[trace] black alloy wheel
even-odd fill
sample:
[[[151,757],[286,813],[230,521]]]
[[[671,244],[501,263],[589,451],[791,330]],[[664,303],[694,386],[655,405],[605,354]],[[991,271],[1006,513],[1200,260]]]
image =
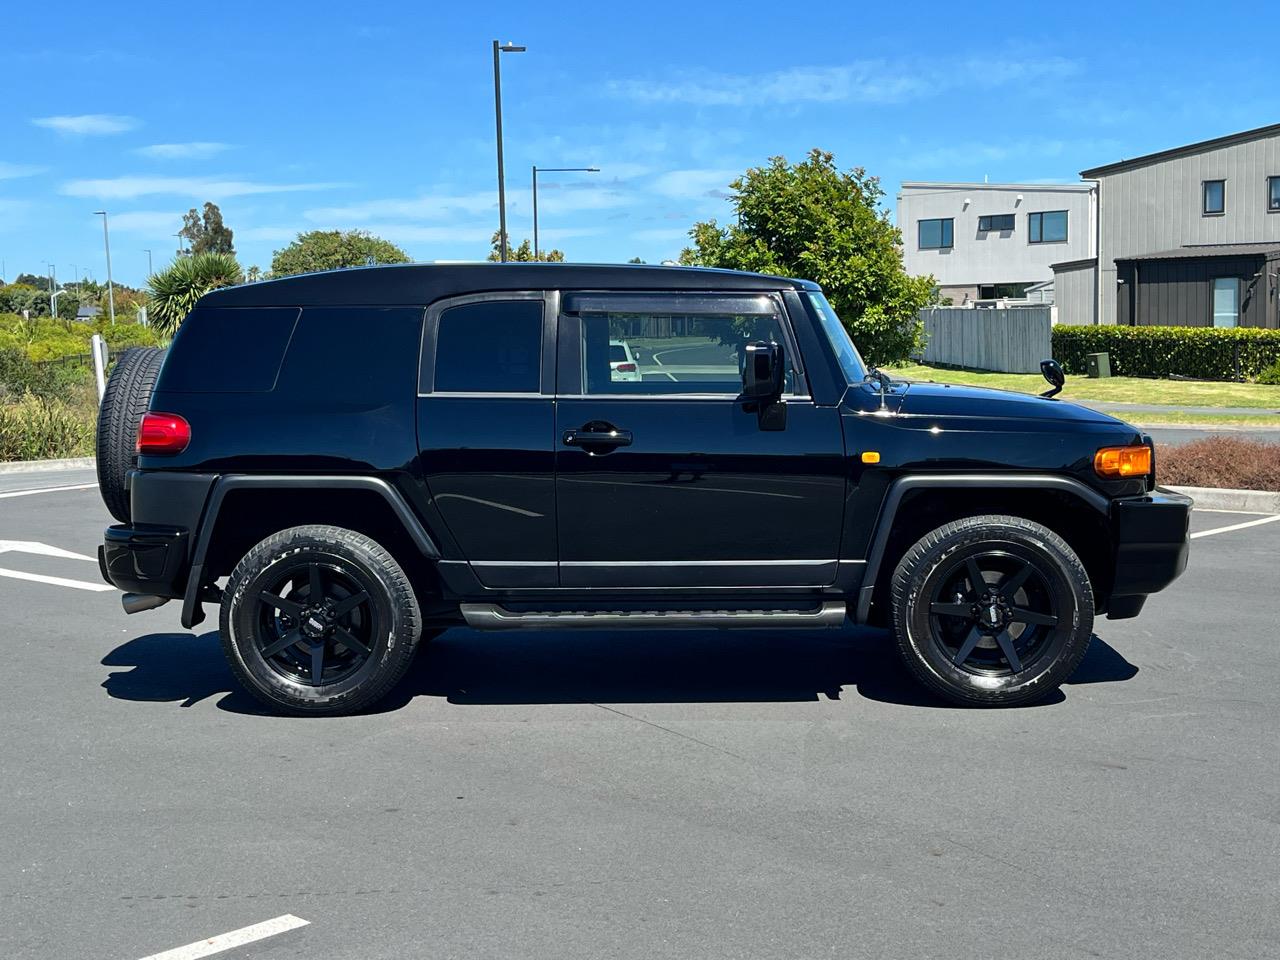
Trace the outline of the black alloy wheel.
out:
[[[380,629],[378,613],[371,602],[368,588],[360,582],[358,572],[314,559],[300,559],[275,571],[274,584],[258,592],[260,624],[255,639],[262,659],[288,679],[316,686],[335,683],[355,673],[367,662]]]
[[[978,673],[993,675],[1018,673],[1034,665],[1037,658],[1043,654],[1063,615],[1067,613],[1051,577],[1037,567],[1036,562],[1001,550],[987,550],[977,547],[966,555],[953,556],[937,581],[928,609],[934,620],[930,638],[956,666]]]
[[[890,582],[891,627],[905,665],[922,684],[954,703],[975,706],[1019,705],[1039,701],[1059,687],[1077,667],[1091,642],[1094,611],[1093,591],[1085,567],[1069,545],[1055,532],[1026,518],[985,514],[947,523],[923,537],[905,552]]]
[[[415,591],[405,572],[390,552],[364,534],[334,526],[299,526],[275,533],[252,548],[232,571],[223,594],[220,623],[223,648],[233,672],[250,693],[276,710],[297,714],[334,715],[359,712],[383,698],[406,673],[422,634],[421,614]]]

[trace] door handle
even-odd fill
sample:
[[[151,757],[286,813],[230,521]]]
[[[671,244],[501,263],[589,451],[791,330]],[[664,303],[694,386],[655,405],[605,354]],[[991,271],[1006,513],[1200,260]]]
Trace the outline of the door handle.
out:
[[[606,422],[593,421],[576,430],[567,430],[563,433],[562,440],[565,445],[588,448],[593,447],[618,447],[632,445],[633,437],[631,431],[621,430]]]

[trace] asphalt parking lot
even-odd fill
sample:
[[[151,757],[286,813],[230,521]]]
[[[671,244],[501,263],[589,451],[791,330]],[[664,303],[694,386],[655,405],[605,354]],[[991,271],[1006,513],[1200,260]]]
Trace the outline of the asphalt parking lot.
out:
[[[1197,512],[1190,570],[1136,621],[1099,621],[1092,651],[1059,697],[1040,707],[1000,711],[953,710],[918,691],[874,631],[508,635],[450,631],[428,648],[387,708],[369,716],[327,720],[269,717],[235,687],[209,623],[192,635],[178,628],[176,605],[127,618],[90,559],[109,519],[87,472],[0,477],[0,648],[11,676],[0,702],[0,957],[135,960],[285,916],[276,933],[219,955],[231,958],[927,958],[1262,958],[1280,955],[1280,524],[1255,515]]]

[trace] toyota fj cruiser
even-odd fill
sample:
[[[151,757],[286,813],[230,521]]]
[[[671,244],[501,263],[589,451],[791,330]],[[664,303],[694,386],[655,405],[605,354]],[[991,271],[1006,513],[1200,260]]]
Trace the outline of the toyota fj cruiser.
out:
[[[528,264],[391,266],[313,274],[217,290],[200,299],[166,352],[130,351],[114,369],[101,410],[98,463],[104,500],[121,524],[107,528],[100,558],[104,578],[124,591],[129,613],[179,599],[184,628],[201,623],[206,603],[220,604],[220,636],[232,670],[249,691],[278,710],[329,715],[370,707],[403,676],[420,641],[456,623],[480,630],[837,627],[846,622],[886,624],[909,670],[936,694],[965,705],[1014,705],[1041,699],[1071,675],[1090,644],[1095,614],[1126,619],[1187,564],[1189,500],[1157,489],[1152,441],[1122,421],[1054,398],[897,380],[868,369],[818,286],[806,281],[706,269]],[[626,343],[634,369],[619,370],[617,343]]]

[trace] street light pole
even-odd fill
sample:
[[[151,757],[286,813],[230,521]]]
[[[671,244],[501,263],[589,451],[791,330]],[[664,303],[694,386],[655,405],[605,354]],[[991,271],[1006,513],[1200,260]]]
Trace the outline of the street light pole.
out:
[[[106,259],[110,324],[114,327],[115,321],[113,290],[109,241],[108,220],[107,211],[95,211],[95,215],[103,215],[104,243]]]
[[[148,277],[153,276],[152,257],[152,249],[144,249],[144,251],[148,257]]]
[[[508,262],[508,243],[506,221],[504,163],[500,59],[501,53],[513,53],[524,52],[527,48],[508,43],[503,46],[496,40],[492,41],[493,57],[498,182],[500,221],[499,242],[500,262]]]
[[[539,260],[539,232],[538,209],[538,176],[540,168],[534,165],[532,169],[533,244],[535,261]],[[553,172],[579,172],[590,173],[599,172],[599,168],[591,167],[583,168],[541,168],[542,173]]]

